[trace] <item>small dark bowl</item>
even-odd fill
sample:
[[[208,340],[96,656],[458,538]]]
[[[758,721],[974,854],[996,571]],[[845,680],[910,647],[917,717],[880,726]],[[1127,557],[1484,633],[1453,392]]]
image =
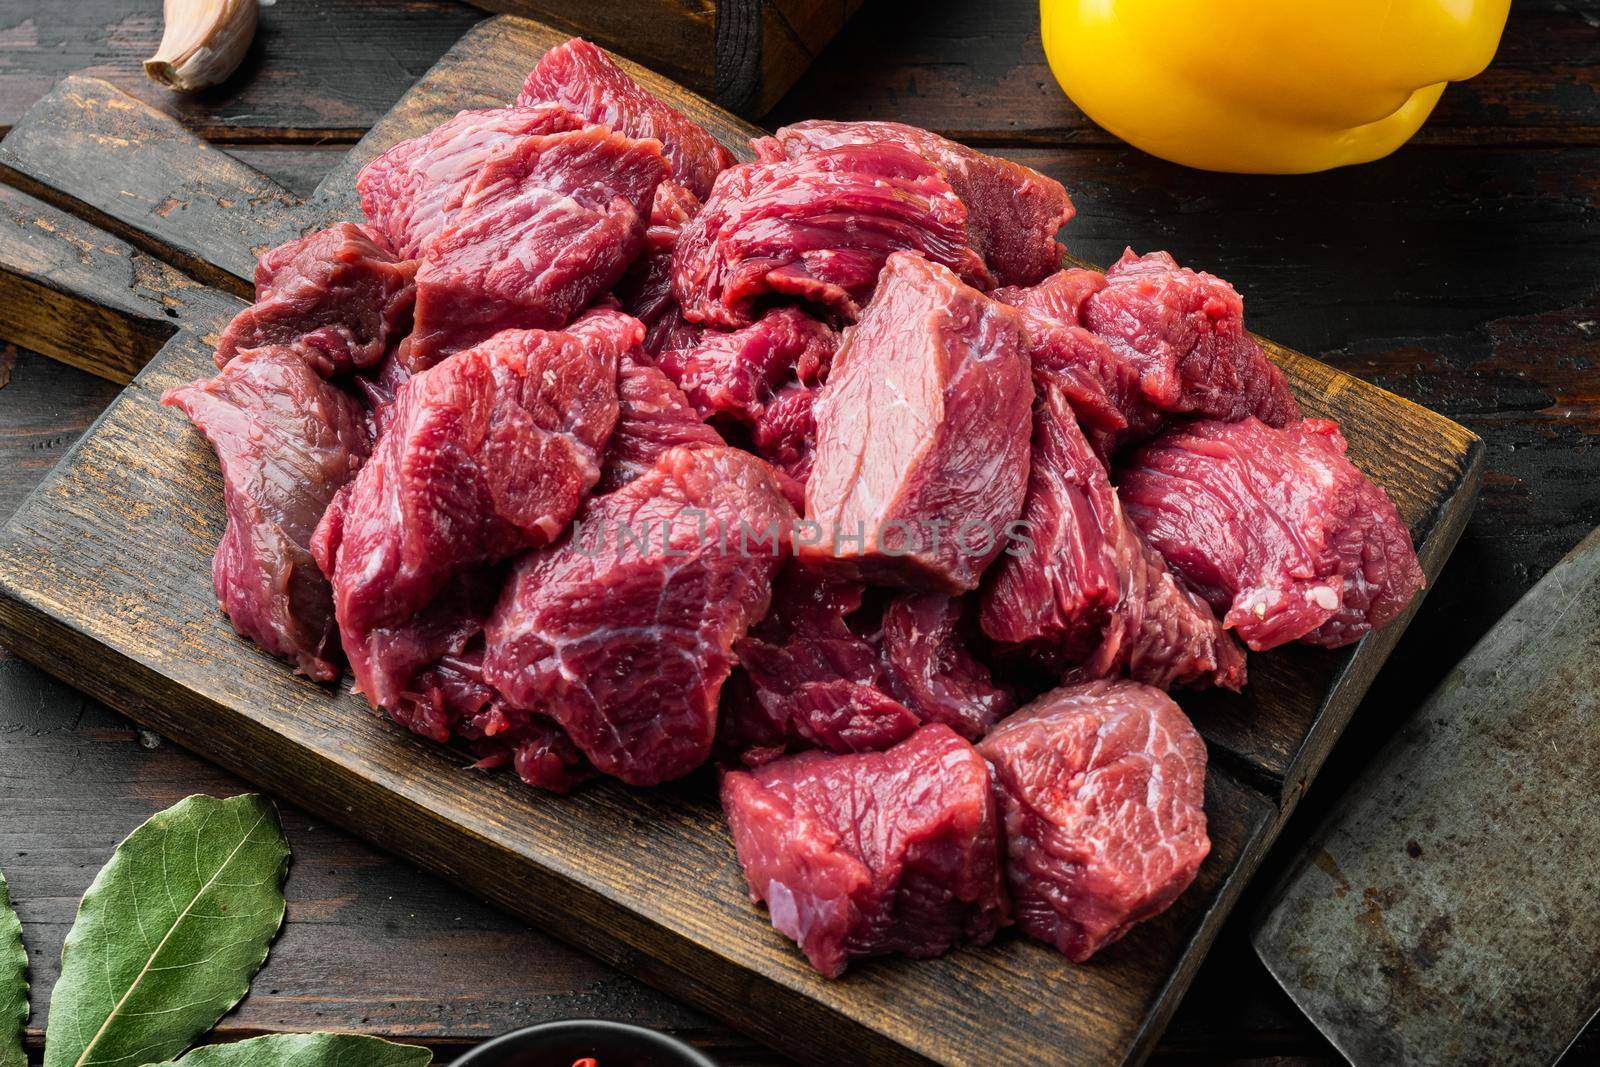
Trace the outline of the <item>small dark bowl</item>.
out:
[[[454,1067],[569,1067],[583,1057],[595,1057],[599,1067],[716,1067],[715,1062],[691,1046],[654,1030],[606,1020],[569,1020],[543,1024],[515,1031],[485,1043],[457,1061]]]

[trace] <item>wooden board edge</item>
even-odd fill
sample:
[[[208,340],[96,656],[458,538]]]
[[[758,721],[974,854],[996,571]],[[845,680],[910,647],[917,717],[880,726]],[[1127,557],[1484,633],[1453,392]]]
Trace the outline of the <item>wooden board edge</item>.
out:
[[[399,829],[392,806],[377,815],[378,806],[324,797],[325,780],[308,789],[306,768],[284,764],[271,771],[244,756],[258,741],[247,726],[230,732],[192,730],[172,708],[194,697],[153,667],[95,640],[15,589],[0,545],[0,643],[50,675],[248,781],[359,836],[618,969],[721,1020],[772,1048],[790,1047],[797,1029],[812,1034],[817,1048],[807,1051],[806,1061],[820,1063],[865,1062],[893,1067],[931,1062],[887,1036],[755,972],[740,969],[682,935],[648,920],[599,893],[584,891],[582,909],[568,905],[559,923],[528,906],[527,884],[505,880],[498,894],[465,883],[455,868],[432,855]],[[354,785],[380,791],[389,804],[416,804],[375,783],[358,780]],[[553,872],[534,870],[554,890],[571,894],[575,889]],[[492,839],[470,840],[470,847],[499,858]],[[204,700],[210,712],[241,722],[227,707]],[[92,645],[93,657],[72,657],[68,648]],[[788,1017],[783,1028],[767,1023],[770,1013]],[[574,922],[572,915],[582,912],[585,921]]]

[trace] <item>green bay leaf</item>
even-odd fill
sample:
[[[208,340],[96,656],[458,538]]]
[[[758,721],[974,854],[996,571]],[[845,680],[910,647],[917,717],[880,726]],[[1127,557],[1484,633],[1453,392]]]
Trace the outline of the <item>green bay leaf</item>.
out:
[[[50,1000],[44,1067],[134,1067],[175,1057],[206,1032],[243,997],[284,917],[283,885],[290,853],[273,803],[258,794],[222,800],[195,795],[152,817],[123,841],[87,891],[63,947],[61,973]]]
[[[21,937],[20,923],[10,903],[9,888],[4,875],[0,872],[0,1067],[27,1067],[27,1059],[23,1045],[23,1034],[29,1012],[27,973],[27,958]]]
[[[175,1060],[153,1067],[425,1067],[432,1062],[432,1053],[423,1047],[393,1043],[373,1037],[346,1034],[315,1033],[264,1036],[229,1044],[202,1046]]]

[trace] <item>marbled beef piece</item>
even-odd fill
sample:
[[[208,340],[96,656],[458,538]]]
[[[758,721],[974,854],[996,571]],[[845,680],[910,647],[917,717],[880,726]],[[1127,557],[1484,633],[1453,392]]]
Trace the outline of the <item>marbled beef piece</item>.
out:
[[[324,379],[299,348],[269,347],[241,352],[212,379],[169,390],[161,402],[181,408],[215,448],[222,471],[227,525],[213,561],[213,581],[219,604],[238,632],[317,681],[331,681],[340,675],[331,586],[312,558],[310,544],[315,528],[336,492],[355,475],[370,451],[365,415],[356,399]]]
[[[816,409],[817,453],[806,491],[807,518],[818,524],[821,536],[798,550],[806,562],[864,580],[958,593],[975,587],[983,570],[1005,548],[1007,527],[1020,513],[1027,484],[1033,386],[1021,314],[962,283],[950,270],[912,253],[898,253],[889,257],[877,293],[858,323],[846,331]]]
[[[750,326],[731,331],[704,329],[690,345],[661,351],[657,364],[678,384],[703,417],[749,426],[756,425],[777,392],[791,381],[815,387],[825,379],[839,338],[833,330],[798,308],[786,307],[770,310]]]
[[[972,652],[962,627],[965,600],[938,593],[902,593],[885,606],[882,623],[883,658],[889,691],[910,708],[921,722],[946,724],[970,741],[975,741],[1017,707],[1013,694],[995,682],[989,669]]]
[[[1172,415],[1198,415],[1230,421],[1252,414],[1276,426],[1300,417],[1282,372],[1271,363],[1244,327],[1242,301],[1235,289],[1217,277],[1181,268],[1163,251],[1137,258],[1130,250],[1107,274],[1077,269],[1064,270],[1033,287],[997,289],[993,298],[1025,310],[1036,368],[1071,369],[1095,377],[1127,425],[1106,430],[1092,413],[1079,411],[1103,457],[1116,447],[1152,436]]]
[[[643,361],[636,350],[622,358],[618,383],[619,417],[608,444],[597,493],[608,493],[620,488],[651,469],[661,454],[676,446],[723,445],[724,441],[715,429],[705,423],[677,386],[658,368]]]
[[[880,626],[871,609],[864,609],[865,587],[856,582],[832,579],[791,561],[775,579],[771,609],[735,648],[740,664],[723,702],[718,741],[751,767],[765,763],[789,750],[815,748],[838,753],[881,751],[905,739],[922,723],[916,714],[890,694],[884,667]]]
[[[1084,301],[1081,322],[1137,368],[1144,397],[1160,411],[1203,416],[1230,421],[1253,415],[1277,427],[1300,417],[1282,371],[1271,363],[1243,325],[1243,300],[1233,287],[1214,275],[1182,268],[1164,251],[1137,257],[1130,248],[1106,274],[1107,285]]]
[[[356,181],[364,213],[372,226],[387,236],[389,245],[404,259],[415,259],[460,207],[468,187],[493,153],[522,138],[582,128],[584,121],[563,107],[552,105],[465,110],[421,136],[397,143],[361,169]]]
[[[391,706],[409,683],[411,673],[439,656],[407,636],[416,618],[455,577],[550,542],[560,535],[600,476],[600,457],[618,418],[617,381],[619,359],[642,341],[643,326],[617,311],[592,311],[567,331],[508,330],[410,379],[402,388],[373,457],[326,520],[321,557],[332,569],[339,626],[359,690],[376,706]]]
[[[794,515],[774,472],[756,457],[726,446],[671,449],[646,473],[612,494],[591,499],[567,540],[520,560],[486,628],[485,676],[514,707],[535,710],[555,720],[597,769],[635,785],[649,785],[680,777],[704,763],[712,749],[719,696],[734,662],[733,646],[767,610],[773,576],[781,564]]]
[[[665,321],[676,308],[671,291],[671,269],[673,255],[682,229],[701,208],[699,198],[677,182],[669,180],[659,183],[654,194],[649,222],[645,230],[642,252],[618,283],[614,291],[624,310],[652,328]]]
[[[1060,268],[1064,249],[1056,238],[1057,233],[1075,214],[1074,207],[1061,184],[1023,165],[973,150],[924,129],[895,122],[810,120],[779,128],[773,136],[753,141],[759,159],[768,162],[848,145],[894,144],[911,149],[938,168],[966,208],[969,243],[984,259],[989,270],[1001,285],[1032,285]]]
[[[973,741],[1015,706],[1012,697],[970,651],[962,625],[963,602],[937,593],[903,593],[886,597],[855,582],[832,579],[793,562],[775,580],[772,606],[766,617],[736,647],[742,668],[724,699],[718,739],[751,767],[791,750],[815,748],[838,753],[882,751],[904,739],[923,723],[942,722]]]
[[[220,369],[241,350],[272,345],[303,345],[335,372],[377,364],[392,339],[402,338],[409,329],[415,294],[415,261],[399,261],[376,230],[346,222],[275,248],[261,257],[255,273],[256,302],[235,316],[224,331],[214,356]]]
[[[1080,963],[1127,933],[1131,927],[1164,911],[1191,883],[1210,848],[1203,806],[1207,747],[1177,705],[1158,689],[1128,681],[1100,681],[1054,690],[1006,719],[977,746],[993,768],[1006,841],[1005,871],[1018,927]]]
[[[1106,468],[1080,428],[1068,389],[1048,374],[1035,374],[1039,395],[1035,403],[1029,485],[1021,521],[1027,540],[1004,553],[985,577],[981,597],[980,624],[985,634],[1005,649],[1051,672],[1093,679],[1122,673],[1163,689],[1176,685],[1240,687],[1244,682],[1245,660],[1206,605],[1179,587],[1158,556],[1149,550],[1125,515]]]
[[[639,85],[603,51],[588,41],[576,38],[546,52],[528,76],[518,98],[518,105],[559,104],[592,123],[602,124],[634,138],[653,138],[659,141],[671,168],[671,177],[701,199],[708,195],[717,174],[734,163],[732,155],[698,124]]]
[[[451,221],[425,245],[417,273],[415,327],[402,358],[416,371],[508,328],[555,329],[566,325],[598,295],[613,287],[640,249],[655,190],[667,170],[657,142],[635,140],[599,126],[519,138],[493,154],[479,169]]]
[[[815,460],[816,438],[815,404],[820,394],[820,388],[796,381],[785,385],[766,403],[751,433],[751,444],[758,454],[799,483],[802,488],[801,507],[803,511],[803,485],[809,478]]]
[[[846,146],[781,162],[744,164],[722,172],[702,211],[684,228],[673,260],[673,294],[689,321],[733,329],[755,322],[764,300],[787,297],[805,301],[836,317],[853,321],[874,289],[886,257],[898,250],[913,250],[954,270],[964,280],[987,289],[993,282],[980,257],[966,244],[966,211],[937,168],[906,148],[893,145]]]
[[[941,955],[963,941],[986,944],[1007,921],[1008,906],[1000,875],[998,818],[988,768],[968,742],[944,725],[928,725],[886,752],[851,755],[804,753],[779,760],[751,772],[730,772],[723,777],[721,797],[753,901],[766,901],[773,926],[794,941],[824,976],[840,977],[851,959],[898,953],[921,959]]]
[[[462,738],[479,758],[478,767],[486,769],[509,765],[525,783],[557,793],[566,793],[595,773],[562,730],[545,716],[512,709],[483,676],[484,643],[479,639],[458,654],[447,654],[418,673],[400,706],[404,713],[390,712],[415,732],[444,743],[453,735]]]
[[[1399,616],[1425,582],[1408,531],[1389,498],[1345,457],[1345,440],[1331,421],[1307,420],[1279,429],[1249,417],[1234,423],[1204,421],[1173,428],[1131,456],[1119,480],[1129,516],[1189,587],[1212,604],[1251,648],[1262,651],[1293,640],[1332,647],[1352,642]]]

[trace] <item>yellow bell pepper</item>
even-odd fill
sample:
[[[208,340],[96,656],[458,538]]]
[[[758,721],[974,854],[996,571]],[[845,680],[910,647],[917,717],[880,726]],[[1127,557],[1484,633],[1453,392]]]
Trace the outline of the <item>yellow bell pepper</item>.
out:
[[[1302,173],[1381,158],[1405,143],[1429,116],[1448,82],[1470,78],[1485,68],[1496,52],[1511,0],[1041,0],[1043,43],[1052,71],[1066,93],[1089,117],[1117,136],[1157,156],[1194,167],[1235,172]]]

